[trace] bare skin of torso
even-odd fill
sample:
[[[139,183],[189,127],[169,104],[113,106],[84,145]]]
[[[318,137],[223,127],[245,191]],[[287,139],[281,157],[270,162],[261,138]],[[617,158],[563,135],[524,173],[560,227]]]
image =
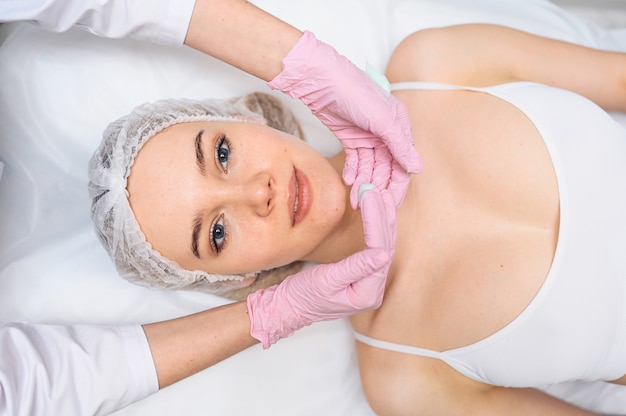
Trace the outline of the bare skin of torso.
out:
[[[390,271],[383,305],[380,309],[352,317],[352,323],[356,331],[377,339],[439,351],[465,346],[487,337],[512,322],[532,300],[541,287],[550,269],[557,242],[559,227],[559,199],[556,178],[548,152],[537,130],[522,112],[503,100],[480,92],[464,91],[412,91],[394,92],[409,109],[417,149],[424,161],[424,172],[412,177],[407,197],[398,211],[398,233],[396,254]],[[364,389],[374,409],[381,414],[405,414],[421,398],[413,393],[424,390],[424,383],[437,383],[462,395],[460,387],[486,391],[490,387],[469,379],[439,360],[378,349],[356,342]]]

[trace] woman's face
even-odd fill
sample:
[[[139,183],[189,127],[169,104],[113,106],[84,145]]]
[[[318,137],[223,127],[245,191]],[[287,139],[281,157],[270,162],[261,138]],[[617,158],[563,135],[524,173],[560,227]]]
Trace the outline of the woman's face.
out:
[[[315,260],[316,249],[340,221],[346,208],[346,189],[338,174],[326,159],[305,143],[290,135],[262,125],[253,123],[212,121],[177,124],[157,134],[144,145],[132,166],[127,185],[130,203],[141,229],[155,250],[187,269],[220,274],[239,274],[267,269],[299,260]]]

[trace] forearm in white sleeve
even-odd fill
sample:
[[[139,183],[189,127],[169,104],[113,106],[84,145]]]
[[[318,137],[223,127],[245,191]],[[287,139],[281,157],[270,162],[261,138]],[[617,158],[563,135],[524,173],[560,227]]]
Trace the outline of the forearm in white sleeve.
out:
[[[30,21],[52,31],[59,32],[65,31],[75,25],[99,36],[111,38],[120,38],[125,37],[157,43],[172,45],[183,45],[195,2],[195,0],[0,0],[0,22],[21,21]]]
[[[144,398],[158,390],[158,380],[149,346],[141,325],[110,326],[91,326],[85,325],[71,326],[33,325],[18,323],[0,325],[0,416],[43,415],[105,415]]]

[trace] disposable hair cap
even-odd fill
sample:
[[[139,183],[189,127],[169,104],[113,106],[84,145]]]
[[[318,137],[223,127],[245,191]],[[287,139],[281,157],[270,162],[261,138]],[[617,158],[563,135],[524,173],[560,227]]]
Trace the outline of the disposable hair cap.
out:
[[[267,124],[261,115],[251,112],[244,105],[223,100],[209,100],[169,99],[140,105],[130,114],[111,123],[104,132],[102,142],[89,162],[89,194],[92,201],[91,214],[97,235],[113,260],[120,275],[133,282],[145,286],[163,288],[200,288],[218,295],[243,286],[242,280],[253,275],[216,275],[197,270],[187,270],[163,256],[147,242],[130,206],[126,189],[128,176],[136,156],[146,142],[156,134],[170,126],[185,122],[208,121],[237,121]]]

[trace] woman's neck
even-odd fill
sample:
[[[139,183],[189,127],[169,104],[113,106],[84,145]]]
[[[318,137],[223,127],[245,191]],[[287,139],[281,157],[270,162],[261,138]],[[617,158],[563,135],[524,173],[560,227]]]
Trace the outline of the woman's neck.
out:
[[[350,191],[350,187],[346,186],[345,204],[346,208],[343,217],[331,233],[311,254],[302,260],[320,263],[333,263],[341,260],[356,252],[365,248],[361,215],[361,211],[356,211],[351,208],[349,197]],[[332,157],[327,159],[341,177],[345,161],[345,154],[342,152]]]

